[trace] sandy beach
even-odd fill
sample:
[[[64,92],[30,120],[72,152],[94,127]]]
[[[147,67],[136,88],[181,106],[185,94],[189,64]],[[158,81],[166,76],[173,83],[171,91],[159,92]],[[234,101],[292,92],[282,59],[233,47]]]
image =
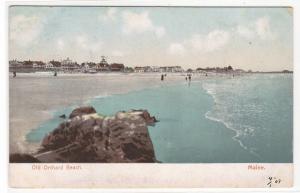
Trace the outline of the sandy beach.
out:
[[[25,73],[23,74],[18,74],[16,78],[9,77],[9,99],[10,118],[9,122],[10,126],[10,152],[30,152],[35,151],[39,144],[30,143],[26,142],[25,137],[29,131],[38,127],[38,125],[52,117],[52,112],[57,109],[66,107],[72,105],[82,105],[86,103],[91,99],[97,97],[103,97],[115,94],[119,94],[126,93],[130,91],[159,86],[162,84],[173,84],[177,82],[183,82],[184,80],[183,74],[168,74],[163,83],[160,79],[160,73],[146,74],[120,74],[116,73],[100,74],[59,74],[58,77],[53,77],[52,74],[46,73]]]

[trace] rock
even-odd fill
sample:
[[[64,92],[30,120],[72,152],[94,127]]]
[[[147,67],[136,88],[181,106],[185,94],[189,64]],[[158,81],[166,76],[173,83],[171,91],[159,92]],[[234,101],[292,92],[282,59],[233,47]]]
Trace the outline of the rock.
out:
[[[65,119],[67,117],[65,116],[67,115],[63,114],[58,117]]]
[[[93,107],[76,108],[71,114],[70,119],[63,122],[43,139],[41,146],[41,148],[35,157],[42,162],[72,162],[91,163],[95,162],[112,163],[125,163],[148,162],[157,162],[155,156],[152,142],[148,130],[147,125],[155,123],[157,120],[153,117],[145,110],[136,110],[125,112],[126,111],[117,112],[113,117],[103,117],[90,114],[96,112]]]
[[[96,111],[93,107],[89,106],[85,106],[87,107],[82,107],[74,109],[70,115],[69,116],[70,119],[77,116],[81,116],[83,115],[96,113]]]
[[[154,117],[156,116],[151,116],[147,110],[132,110],[132,112],[139,112],[141,117],[144,118],[147,124],[147,125],[151,125],[156,124],[154,123],[159,121]]]
[[[38,163],[41,161],[31,155],[27,154],[23,154],[15,153],[16,154],[11,154],[9,157],[10,164],[11,163]]]

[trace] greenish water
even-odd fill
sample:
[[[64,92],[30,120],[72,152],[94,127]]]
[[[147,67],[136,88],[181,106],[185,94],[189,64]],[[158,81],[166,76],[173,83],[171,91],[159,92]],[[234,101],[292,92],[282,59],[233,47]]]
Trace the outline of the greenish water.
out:
[[[227,78],[215,80],[206,80],[194,82],[189,85],[185,83],[169,86],[163,84],[157,88],[140,90],[125,94],[93,99],[90,103],[100,114],[112,115],[121,110],[140,109],[146,109],[160,120],[155,126],[149,128],[150,135],[155,149],[156,158],[164,163],[237,163],[254,162],[287,163],[292,162],[293,156],[292,149],[293,123],[293,90],[292,75],[253,75],[234,78]],[[52,119],[46,122],[27,135],[27,141],[38,142],[62,121],[57,117],[62,114],[69,114],[75,106],[55,111]]]

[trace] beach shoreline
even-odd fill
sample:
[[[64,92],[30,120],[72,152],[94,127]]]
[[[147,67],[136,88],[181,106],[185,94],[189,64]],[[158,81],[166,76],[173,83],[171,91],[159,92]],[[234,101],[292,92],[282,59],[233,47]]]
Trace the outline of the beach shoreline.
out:
[[[40,143],[34,143],[26,141],[26,135],[31,131],[35,129],[44,122],[53,118],[53,113],[59,109],[66,108],[73,105],[78,106],[86,104],[91,100],[95,98],[104,97],[117,94],[124,94],[133,91],[165,85],[170,85],[185,82],[184,78],[184,74],[180,73],[168,74],[166,79],[163,81],[160,80],[160,73],[135,73],[131,74],[115,73],[85,74],[80,73],[76,74],[59,74],[58,77],[53,77],[48,73],[18,73],[17,78],[9,77],[9,91],[10,99],[9,103],[10,111],[10,117],[9,122],[10,130],[9,135],[10,141],[9,148],[11,153],[19,152],[26,153],[32,153],[39,147]],[[205,77],[198,75],[195,79],[199,80]],[[60,86],[60,80],[68,83],[64,83]],[[92,86],[99,83],[99,86]]]
[[[266,93],[272,93],[284,98],[286,92],[288,99],[283,101],[285,105],[292,98],[289,96],[291,75],[283,75],[257,74],[252,76],[247,74],[233,77],[225,74],[221,75],[217,74],[208,76],[197,74],[192,76],[192,82],[186,81],[184,74],[168,74],[162,82],[159,74],[142,74],[120,75],[96,74],[85,76],[70,75],[57,77],[26,75],[10,79],[10,149],[10,153],[29,153],[36,152],[39,147],[42,138],[57,127],[64,120],[59,116],[63,115],[68,116],[72,109],[87,105],[94,106],[97,111],[109,116],[119,111],[127,111],[133,109],[147,109],[152,114],[157,116],[160,121],[155,127],[150,129],[150,134],[158,160],[169,163],[202,162],[247,162],[254,160],[261,162],[274,162],[278,161],[289,162],[291,158],[290,153],[285,151],[285,158],[280,158],[273,154],[271,149],[263,143],[256,147],[257,139],[264,138],[269,129],[275,127],[269,125],[265,118],[275,116],[278,111],[270,112],[265,104],[274,106],[273,100]],[[282,123],[278,123],[276,129],[280,132],[280,128],[285,127],[291,128],[289,117]],[[217,144],[206,139],[218,137]],[[242,158],[232,158],[231,154],[239,154]],[[278,87],[270,87],[273,81],[277,82]],[[230,149],[230,153],[224,155],[224,148]],[[284,113],[291,113],[288,105]],[[279,95],[278,89],[287,91]],[[286,140],[285,146],[289,147],[290,143]],[[261,95],[256,93],[257,89],[261,90]],[[241,109],[246,112],[240,114]],[[256,121],[263,121],[257,125]],[[276,108],[283,109],[278,105]],[[256,117],[260,113],[260,118]],[[211,154],[212,151],[217,153]]]

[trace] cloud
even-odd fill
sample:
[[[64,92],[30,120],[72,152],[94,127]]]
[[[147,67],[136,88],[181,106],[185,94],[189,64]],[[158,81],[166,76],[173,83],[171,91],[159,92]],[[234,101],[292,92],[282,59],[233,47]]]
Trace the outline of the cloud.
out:
[[[170,45],[168,49],[168,53],[170,54],[177,55],[184,55],[186,52],[185,48],[182,44],[178,43],[174,43],[170,44]]]
[[[273,39],[276,37],[274,32],[272,32],[270,25],[270,21],[268,17],[265,16],[265,17],[258,18],[257,20],[247,25],[238,25],[234,30],[239,36],[244,38],[249,39],[258,38],[262,40],[268,40]]]
[[[191,52],[196,52],[197,54],[201,53],[205,53],[212,52],[218,50],[222,48],[229,42],[230,38],[231,37],[229,32],[221,30],[214,30],[206,34],[195,34],[188,38],[182,41],[182,43],[174,43],[170,44],[167,51],[169,54],[173,54],[182,55],[186,54],[187,50],[191,50]]]
[[[101,40],[95,40],[90,38],[85,34],[77,34],[77,35],[62,37],[58,38],[54,43],[57,49],[52,52],[54,52],[56,56],[61,56],[59,57],[63,58],[67,56],[76,60],[85,60],[87,61],[99,59],[99,54],[102,50],[102,46],[103,44]]]
[[[256,32],[261,39],[273,39],[274,37],[274,35],[271,30],[270,25],[269,18],[267,17],[261,17],[263,18],[259,18],[255,23],[255,26]]]
[[[109,8],[105,14],[103,14],[99,15],[99,20],[104,22],[115,21],[117,16],[117,9],[115,8]]]
[[[135,13],[129,11],[125,11],[122,15],[123,23],[123,32],[126,34],[136,33],[139,34],[146,32],[153,32],[157,37],[161,37],[165,35],[165,31],[164,27],[160,26],[155,26],[152,21],[149,17],[149,12]]]
[[[57,46],[59,50],[63,50],[65,45],[64,41],[62,39],[58,39],[57,42]]]
[[[25,47],[29,46],[35,42],[38,38],[43,28],[43,23],[41,18],[36,16],[35,16],[15,15],[17,16],[13,16],[10,20],[9,27],[9,36],[11,41],[15,44],[21,47]]]
[[[221,30],[215,30],[208,33],[208,34],[204,36],[200,34],[194,35],[190,41],[193,47],[199,51],[205,52],[209,52],[220,49],[221,48],[225,46],[229,40],[230,37],[229,32]]]
[[[251,28],[244,26],[240,25],[236,27],[236,30],[237,34],[248,39],[250,39],[254,37],[255,35],[255,33],[253,29],[249,29]]]
[[[155,35],[156,33],[157,37],[161,37],[165,35],[166,31],[165,33],[165,28],[161,27],[156,27],[155,30]]]
[[[102,42],[100,40],[94,41],[88,38],[88,36],[84,35],[79,35],[75,37],[76,47],[81,50],[86,51],[92,54],[96,54],[100,49],[101,51],[102,46]]]

